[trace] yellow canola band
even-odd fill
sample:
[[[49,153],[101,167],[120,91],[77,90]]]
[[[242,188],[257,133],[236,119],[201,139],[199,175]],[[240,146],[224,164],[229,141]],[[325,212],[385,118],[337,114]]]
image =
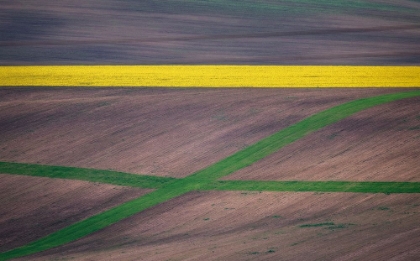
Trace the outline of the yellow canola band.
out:
[[[420,66],[281,66],[259,65],[154,65],[150,66],[142,65],[100,65],[86,66],[82,65],[64,66],[0,66],[0,86],[65,86],[124,87],[420,87]]]

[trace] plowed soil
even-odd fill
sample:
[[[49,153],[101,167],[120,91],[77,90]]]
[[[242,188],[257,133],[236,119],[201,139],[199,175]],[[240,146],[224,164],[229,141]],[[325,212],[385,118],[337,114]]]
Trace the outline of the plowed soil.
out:
[[[420,98],[412,98],[399,101],[379,106],[363,111],[314,133],[288,146],[256,163],[225,178],[235,180],[338,180],[361,181],[420,181]]]
[[[337,193],[328,194],[296,193],[192,192],[143,212],[78,241],[22,260],[52,260],[56,259],[87,260],[352,260],[356,259],[383,260],[414,260],[418,257],[420,229],[418,227],[418,217],[420,209],[420,198],[416,195],[401,195]]]
[[[321,110],[358,98],[403,90],[381,89],[103,89],[5,88],[0,90],[0,161],[9,161],[117,170],[133,173],[177,177],[184,177],[213,163],[281,129]],[[393,118],[391,111],[387,117]]]
[[[145,190],[79,181],[10,175],[0,174],[0,198],[1,202],[0,215],[0,253],[28,243],[43,236],[45,236],[60,229],[117,205],[134,198],[139,197],[151,190]]]

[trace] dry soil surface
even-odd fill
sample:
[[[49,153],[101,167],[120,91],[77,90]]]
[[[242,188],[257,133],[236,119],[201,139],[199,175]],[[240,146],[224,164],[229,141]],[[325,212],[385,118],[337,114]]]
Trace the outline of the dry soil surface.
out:
[[[111,89],[19,88],[2,88],[0,92],[0,161],[9,161],[117,170],[133,173],[177,177],[184,177],[230,155],[235,152],[312,114],[339,104],[358,98],[403,90],[387,89],[184,89],[133,89],[127,88]],[[391,110],[386,117],[393,118]],[[388,142],[386,146],[392,147],[394,143]],[[417,129],[409,133],[418,133]]]
[[[34,240],[47,235],[60,229],[129,200],[140,196],[151,190],[130,188],[79,181],[34,177],[0,174],[0,198],[1,202],[0,215],[0,253],[28,243]]]
[[[260,161],[225,178],[236,180],[337,180],[364,181],[420,181],[420,98],[411,98],[382,105],[358,113],[350,117],[316,132],[298,141],[283,148],[276,153],[269,156]]]
[[[58,260],[62,259],[83,260],[315,260],[414,260],[420,256],[420,250],[418,219],[420,208],[420,197],[416,195],[401,195],[338,193],[325,194],[303,193],[269,193],[219,192],[192,192],[143,212],[76,242],[30,257],[18,260]]]

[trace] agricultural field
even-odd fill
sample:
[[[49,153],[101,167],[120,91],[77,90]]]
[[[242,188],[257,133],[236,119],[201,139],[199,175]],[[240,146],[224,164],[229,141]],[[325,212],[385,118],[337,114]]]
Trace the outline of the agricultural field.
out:
[[[104,259],[137,260],[248,260],[297,260],[312,253],[313,259],[350,260],[357,258],[379,259],[390,256],[405,260],[418,258],[418,215],[420,206],[417,153],[419,138],[418,89],[353,88],[349,89],[246,89],[76,88],[13,88],[1,88],[1,168],[4,213],[0,228],[4,233],[1,258],[34,253],[16,260]],[[345,146],[347,162],[335,158]],[[295,156],[307,158],[300,163],[284,161]],[[370,165],[356,161],[364,156]],[[32,236],[21,238],[22,230]],[[312,168],[314,173],[304,172],[306,168]],[[50,228],[40,230],[40,223]]]
[[[222,260],[420,260],[420,47],[420,0],[259,0],[62,0],[4,0],[0,9],[0,260]]]

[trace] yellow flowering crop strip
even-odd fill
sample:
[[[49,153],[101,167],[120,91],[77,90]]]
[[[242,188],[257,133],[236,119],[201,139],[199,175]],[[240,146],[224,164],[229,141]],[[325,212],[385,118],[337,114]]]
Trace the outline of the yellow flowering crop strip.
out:
[[[420,66],[298,66],[242,65],[103,65],[85,65],[64,66],[58,66],[0,66],[0,86],[60,86],[129,87],[420,87]]]

